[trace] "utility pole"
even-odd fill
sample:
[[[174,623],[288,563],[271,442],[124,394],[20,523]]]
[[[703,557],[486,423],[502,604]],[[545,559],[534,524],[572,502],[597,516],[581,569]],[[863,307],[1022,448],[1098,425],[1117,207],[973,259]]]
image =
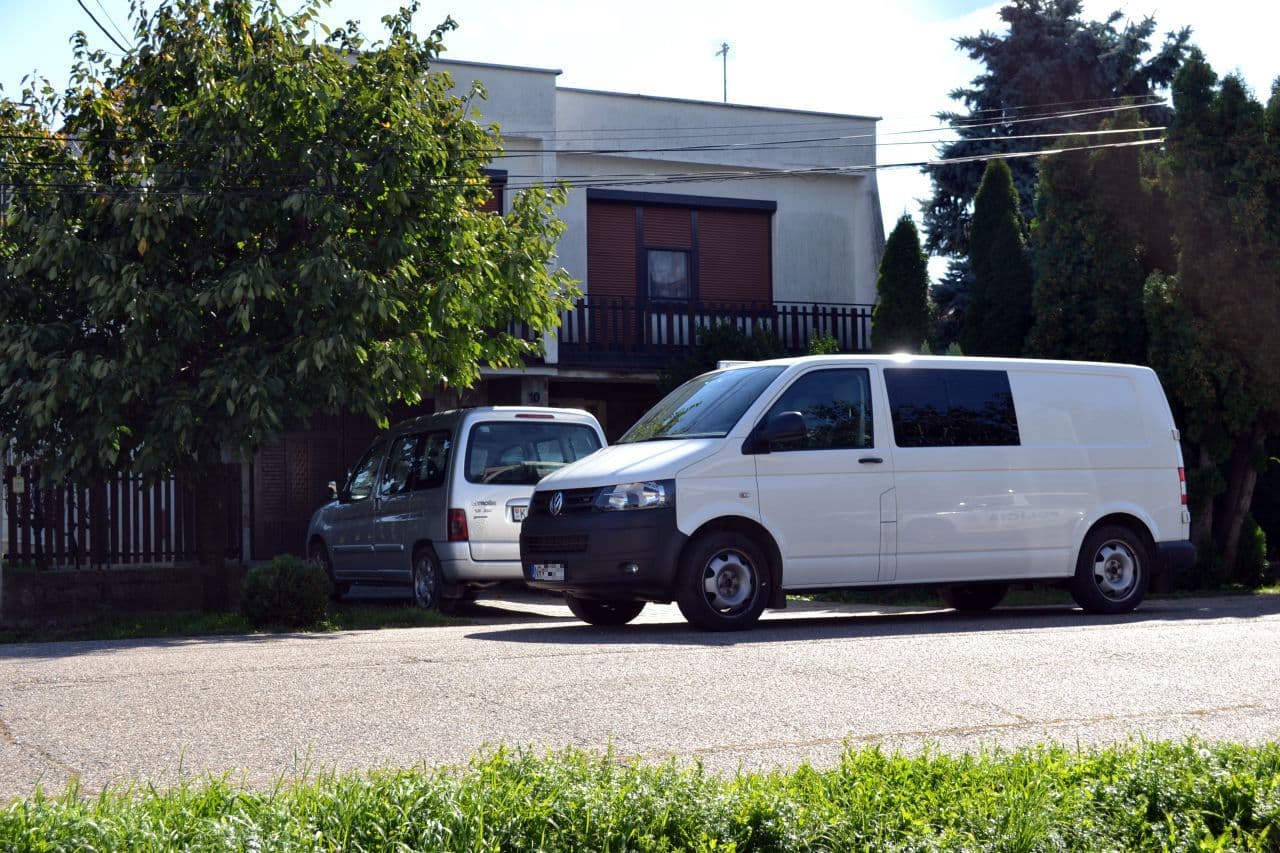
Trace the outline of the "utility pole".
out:
[[[723,100],[727,104],[727,57],[730,50],[730,45],[726,42],[722,42],[721,49],[714,55],[722,57]]]

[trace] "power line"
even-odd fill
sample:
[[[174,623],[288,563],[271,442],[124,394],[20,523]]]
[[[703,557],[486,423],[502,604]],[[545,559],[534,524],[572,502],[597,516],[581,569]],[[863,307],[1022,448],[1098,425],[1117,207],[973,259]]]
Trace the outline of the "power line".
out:
[[[82,0],[77,0],[77,3],[104,35],[122,52],[128,54],[129,50],[115,38],[115,36],[102,25]]]
[[[968,156],[897,163],[853,166],[763,170],[729,170],[693,173],[626,173],[556,176],[554,182],[564,182],[572,189],[740,181],[828,175],[854,176],[887,170],[1045,156],[1055,156],[1066,153],[1157,145],[1166,141],[1161,138],[1085,145],[1020,152],[993,152]],[[9,188],[22,189],[72,191],[87,195],[217,197],[264,197],[298,195],[325,197],[356,196],[354,189],[346,187],[319,187],[304,184],[269,187],[230,187],[212,188],[100,185],[83,182],[46,180],[8,183]],[[430,194],[476,188],[476,184],[445,180],[405,189],[410,194]],[[529,176],[526,183],[508,180],[506,190],[515,191],[548,186],[548,182],[536,176]],[[1072,136],[1086,136],[1094,134],[1080,133]]]
[[[129,37],[116,23],[102,2],[102,0],[95,0],[96,4],[106,19],[111,25],[115,32],[121,36],[125,41],[129,41]]]
[[[808,136],[796,138],[755,141],[643,147],[576,148],[560,147],[529,151],[504,151],[497,155],[487,149],[463,149],[458,153],[491,156],[504,159],[535,158],[548,154],[567,155],[608,155],[662,153],[689,153],[744,150],[767,150],[784,147],[789,150],[826,149],[841,147],[872,147],[870,142],[858,143],[859,140],[878,140],[876,132],[827,136]],[[971,143],[1057,137],[1082,134],[1137,133],[1164,128],[1143,128],[1096,130],[1079,129],[1025,134],[1006,134],[992,137],[876,142],[875,147],[954,143]],[[1155,104],[1116,106],[1067,112],[967,126],[968,129],[1079,118],[1157,106],[1160,102]],[[221,139],[197,142],[182,140],[146,139],[124,136],[110,137],[74,136],[75,141],[154,146],[168,146],[176,148],[214,147]],[[0,138],[41,141],[70,140],[38,134],[0,133]],[[882,134],[878,136],[906,136],[940,132],[946,127]],[[834,143],[857,143],[853,145],[839,145]]]

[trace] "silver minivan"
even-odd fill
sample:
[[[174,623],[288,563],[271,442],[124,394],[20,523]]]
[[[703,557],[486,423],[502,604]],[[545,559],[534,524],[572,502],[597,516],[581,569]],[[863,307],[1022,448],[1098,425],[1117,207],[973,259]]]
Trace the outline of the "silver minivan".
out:
[[[535,484],[548,473],[597,451],[606,443],[599,422],[585,410],[496,406],[446,411],[403,422],[376,437],[331,500],[314,513],[307,534],[307,554],[330,575],[335,599],[346,593],[352,584],[411,585],[416,604],[428,609],[473,599],[481,588],[500,582],[522,580],[518,536]]]

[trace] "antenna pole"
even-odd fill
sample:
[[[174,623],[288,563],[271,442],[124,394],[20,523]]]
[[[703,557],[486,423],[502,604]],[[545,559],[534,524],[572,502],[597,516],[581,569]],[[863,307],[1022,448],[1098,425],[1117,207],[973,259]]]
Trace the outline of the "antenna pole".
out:
[[[730,45],[726,42],[722,42],[721,49],[714,55],[722,57],[723,102],[727,103],[727,57],[730,50]]]

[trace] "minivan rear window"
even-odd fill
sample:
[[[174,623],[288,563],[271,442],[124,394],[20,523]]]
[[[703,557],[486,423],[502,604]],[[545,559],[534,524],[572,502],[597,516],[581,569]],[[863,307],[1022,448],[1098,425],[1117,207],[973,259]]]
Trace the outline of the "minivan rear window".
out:
[[[517,422],[504,421],[482,422],[472,426],[465,456],[464,478],[473,483],[534,485],[549,473],[600,449],[601,443],[595,431],[585,424],[526,420]]]
[[[885,368],[884,374],[896,444],[901,447],[1005,446],[1021,444],[1016,412],[1006,370],[986,370],[913,368]]]
[[[678,387],[657,403],[618,440],[619,444],[647,441],[692,438],[721,438],[728,434],[748,408],[785,368],[779,366],[737,368],[703,374]]]

